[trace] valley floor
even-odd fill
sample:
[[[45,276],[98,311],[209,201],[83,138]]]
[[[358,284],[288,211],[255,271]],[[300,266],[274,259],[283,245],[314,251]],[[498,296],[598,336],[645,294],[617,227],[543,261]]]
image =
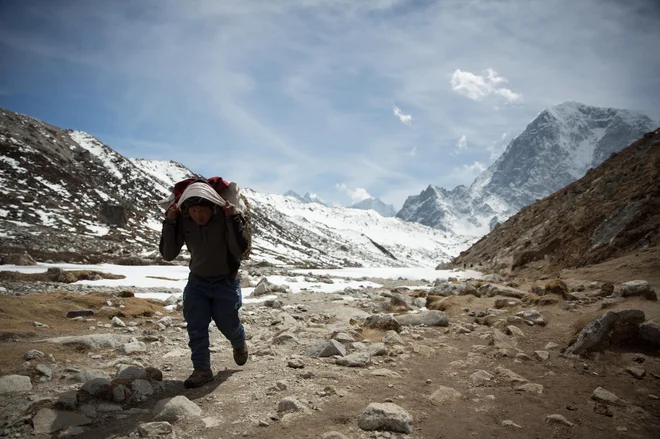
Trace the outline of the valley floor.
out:
[[[122,365],[154,366],[163,372],[163,384],[154,387],[157,393],[130,403],[78,399],[76,411],[87,405],[86,412],[96,414],[91,423],[78,430],[69,430],[80,438],[136,437],[139,424],[155,420],[152,411],[159,400],[182,394],[201,408],[201,417],[172,422],[176,438],[318,438],[335,431],[329,438],[596,438],[660,438],[660,351],[647,345],[612,346],[583,358],[568,358],[559,353],[585,324],[609,310],[635,308],[644,311],[647,321],[660,322],[660,305],[640,297],[629,298],[603,311],[600,300],[567,307],[560,303],[533,306],[513,301],[497,319],[506,319],[520,311],[539,310],[546,325],[508,324],[520,329],[492,345],[493,329],[471,316],[495,307],[496,297],[455,296],[445,310],[450,322],[448,327],[404,327],[397,341],[392,333],[360,326],[365,317],[386,309],[389,300],[381,295],[406,282],[412,291],[425,282],[379,279],[383,287],[333,294],[309,292],[276,295],[281,308],[273,307],[272,301],[244,304],[243,316],[249,336],[250,360],[243,368],[233,364],[230,346],[218,331],[212,331],[212,359],[216,374],[215,381],[195,390],[184,389],[182,382],[191,371],[186,336],[181,311],[166,312],[161,302],[132,298],[120,298],[107,294],[46,293],[15,297],[0,294],[0,375],[20,374],[32,376],[32,390],[0,402],[0,421],[6,425],[0,436],[51,436],[32,433],[31,418],[44,407],[55,407],[57,396],[82,386],[71,380],[76,371],[100,370],[112,377]],[[413,416],[412,434],[362,430],[357,424],[362,413],[373,402],[393,402]],[[102,333],[133,336],[146,342],[144,351],[127,355],[114,349],[88,349],[78,345],[67,346],[39,341],[53,336]],[[345,343],[350,352],[366,352],[368,360],[354,368],[338,365],[335,357],[310,358],[305,351],[339,331],[353,337],[358,344]],[[99,310],[110,300],[115,308],[97,312],[92,321],[65,319],[67,310],[87,308]],[[585,270],[561,274],[571,286],[588,281]],[[620,399],[609,403],[594,400],[592,394],[599,387],[615,394]],[[121,315],[126,327],[100,327],[119,314],[118,300],[124,300]],[[298,400],[298,411],[277,411],[287,396]],[[52,371],[52,379],[42,381],[34,366],[44,364]],[[24,362],[23,355],[32,348],[42,351],[45,357]],[[173,321],[158,323],[160,311]],[[34,327],[35,319],[49,327]],[[521,285],[531,279],[520,277]]]

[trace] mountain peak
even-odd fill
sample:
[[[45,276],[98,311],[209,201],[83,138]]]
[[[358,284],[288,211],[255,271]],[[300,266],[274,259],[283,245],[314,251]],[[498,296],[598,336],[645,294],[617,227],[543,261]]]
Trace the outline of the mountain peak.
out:
[[[385,217],[392,217],[396,215],[396,211],[391,204],[386,204],[379,199],[380,198],[371,197],[355,203],[348,208],[367,210],[373,210]]]

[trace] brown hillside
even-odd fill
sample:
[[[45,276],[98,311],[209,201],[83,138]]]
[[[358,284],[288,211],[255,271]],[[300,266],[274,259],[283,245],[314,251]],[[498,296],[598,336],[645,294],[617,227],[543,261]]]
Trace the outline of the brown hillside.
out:
[[[660,129],[645,135],[639,140],[618,153],[613,155],[600,166],[591,170],[582,178],[542,200],[524,208],[452,261],[456,264],[479,264],[492,269],[516,269],[536,261],[543,261],[544,270],[553,271],[595,264],[658,246],[660,239]]]

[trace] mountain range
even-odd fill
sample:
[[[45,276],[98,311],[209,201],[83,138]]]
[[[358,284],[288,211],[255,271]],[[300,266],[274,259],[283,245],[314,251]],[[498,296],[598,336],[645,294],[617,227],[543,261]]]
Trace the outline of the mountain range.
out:
[[[7,110],[0,110],[0,183],[4,189],[0,194],[0,234],[2,241],[0,256],[26,252],[41,261],[140,263],[140,258],[159,263],[158,246],[163,212],[157,203],[168,195],[175,182],[196,175],[183,165],[174,162],[126,158],[94,137],[81,131],[65,130]],[[297,197],[265,194],[243,189],[249,203],[253,227],[252,261],[306,267],[370,266],[431,266],[457,255],[474,240],[396,218],[386,218],[373,211],[344,208],[332,208],[316,202],[311,193],[301,201]]]
[[[476,178],[470,187],[462,185],[450,190],[430,185],[418,195],[409,197],[396,217],[459,234],[484,235],[522,208],[557,191],[584,175],[590,169],[596,167],[610,156],[657,127],[656,123],[644,114],[619,109],[594,107],[574,102],[567,102],[542,111],[528,126],[524,131],[510,142],[505,151],[495,162]]]
[[[374,197],[348,207],[329,207],[313,194],[301,196],[291,190],[284,195],[264,194],[245,189],[253,220],[253,261],[304,267],[373,266],[433,266],[450,260],[522,208],[564,187],[654,127],[654,122],[644,115],[623,110],[598,108],[570,102],[543,111],[508,146],[505,152],[468,187],[459,186],[450,191],[431,185],[419,195],[410,197],[395,217],[390,217],[394,209]],[[0,182],[5,190],[0,195],[0,234],[2,241],[0,256],[28,251],[37,259],[77,262],[130,262],[132,258],[160,262],[157,251],[162,215],[158,202],[167,196],[176,181],[197,175],[177,162],[126,158],[91,135],[80,131],[65,130],[7,110],[0,110]]]

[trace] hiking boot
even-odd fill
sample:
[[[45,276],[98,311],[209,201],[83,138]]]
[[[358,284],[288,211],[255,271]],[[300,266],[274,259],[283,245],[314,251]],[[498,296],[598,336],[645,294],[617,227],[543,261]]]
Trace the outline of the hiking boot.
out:
[[[248,351],[247,344],[245,343],[240,347],[236,348],[233,348],[233,356],[236,364],[240,366],[242,366],[247,362],[248,358]]]
[[[201,386],[206,383],[213,381],[214,377],[211,370],[195,370],[184,382],[184,388],[195,388]]]

